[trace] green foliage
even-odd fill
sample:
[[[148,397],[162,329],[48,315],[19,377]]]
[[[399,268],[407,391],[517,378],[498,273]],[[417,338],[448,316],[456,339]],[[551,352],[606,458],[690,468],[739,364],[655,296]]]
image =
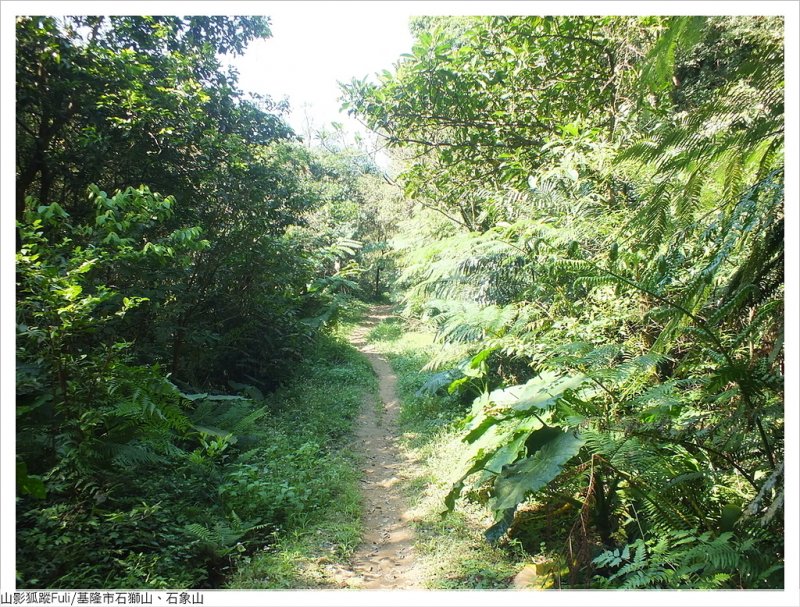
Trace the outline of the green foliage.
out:
[[[404,334],[406,329],[402,319],[398,318],[388,318],[371,330],[367,337],[368,342],[383,341],[394,341],[401,338]]]
[[[147,303],[148,299],[107,287],[104,279],[124,265],[159,263],[166,257],[178,264],[207,244],[199,238],[199,230],[176,237],[176,232],[143,244],[146,227],[140,217],[167,218],[172,202],[142,188],[125,190],[110,198],[95,190],[98,202],[95,225],[72,225],[59,205],[40,206],[19,228],[24,240],[17,258],[18,293],[17,322],[19,379],[18,386],[18,437],[23,438],[17,455],[61,490],[77,491],[91,495],[100,490],[97,476],[111,461],[123,466],[133,460],[155,460],[169,445],[169,432],[185,430],[189,425],[177,389],[162,376],[157,365],[137,365],[120,328],[131,311]]]
[[[624,589],[659,588],[694,588],[711,589],[729,586],[732,582],[737,587],[768,588],[782,585],[782,572],[769,556],[759,552],[757,542],[752,538],[738,540],[730,531],[716,536],[710,532],[700,534],[695,530],[669,532],[657,540],[645,541],[641,539],[620,549],[606,551],[593,560],[594,565],[614,572],[606,578],[600,576],[597,580],[601,587],[617,586]]]
[[[390,145],[410,147],[419,159],[402,176],[406,193],[471,230],[482,230],[518,211],[503,193],[523,187],[532,173],[553,170],[576,182],[579,173],[588,169],[586,151],[598,148],[597,133],[604,128],[613,129],[625,97],[620,90],[641,45],[655,32],[660,20],[627,18],[487,16],[432,21],[429,27],[419,30],[412,52],[401,58],[396,73],[384,72],[377,82],[355,80],[343,88],[349,111],[363,116],[371,128],[385,135]],[[623,34],[632,44],[617,44]]]
[[[280,525],[280,532],[270,538],[267,550],[241,556],[227,586],[233,588],[276,588],[323,587],[331,581],[321,564],[330,559],[347,557],[359,543],[361,498],[359,487],[359,476],[349,433],[352,423],[361,407],[365,391],[374,390],[374,376],[366,360],[342,340],[326,338],[319,341],[317,350],[304,361],[295,379],[275,393],[270,400],[280,405],[275,413],[260,424],[261,433],[256,444],[227,468],[224,481],[218,487],[219,494],[229,506],[244,518],[254,518]]]
[[[346,465],[333,447],[347,434],[362,394],[327,386],[369,383],[364,370],[342,348],[319,341],[319,330],[348,316],[354,295],[379,299],[396,276],[407,311],[436,327],[439,352],[407,352],[414,339],[385,324],[371,339],[392,338],[406,406],[403,422],[435,434],[461,417],[459,451],[464,458],[441,497],[452,511],[478,501],[495,515],[487,536],[498,541],[520,531],[525,512],[567,507],[574,519],[560,545],[544,546],[566,564],[573,587],[779,587],[783,564],[783,260],[784,250],[783,39],[780,19],[769,17],[480,17],[415,19],[416,45],[391,73],[345,86],[346,104],[406,156],[400,181],[405,201],[363,154],[343,149],[312,152],[294,142],[280,103],[243,94],[219,58],[271,33],[264,17],[136,17],[20,17],[17,21],[17,536],[19,585],[89,587],[216,585],[256,547],[329,512]],[[292,392],[294,371],[306,375],[306,391]],[[299,366],[315,345],[317,367]]]
[[[395,271],[393,256],[388,242],[401,213],[400,192],[385,181],[378,168],[363,152],[352,148],[329,150],[315,150],[313,170],[315,174],[314,188],[321,202],[308,217],[308,235],[333,253],[338,244],[355,242],[359,245],[346,252],[353,258],[348,277],[353,282],[345,286],[365,300],[379,301],[393,280]],[[341,274],[347,269],[341,256],[329,255],[324,264],[328,272]]]
[[[279,534],[318,515],[338,498],[337,484],[349,465],[332,448],[349,430],[361,393],[334,402],[293,400],[284,412],[278,387],[293,380],[293,373],[312,347],[342,359],[341,347],[322,347],[321,328],[334,320],[356,286],[358,245],[350,236],[304,238],[312,214],[327,203],[316,157],[298,144],[282,117],[285,106],[239,91],[235,72],[222,70],[221,55],[242,53],[250,41],[270,36],[267,18],[258,17],[20,17],[17,21],[17,550],[20,587],[218,587],[237,562]],[[340,378],[330,369],[325,384],[365,378],[356,372]],[[322,402],[339,417],[332,423],[314,402]],[[329,186],[345,179],[333,174]]]
[[[301,215],[317,202],[308,178],[310,160],[304,149],[289,141],[293,135],[281,118],[282,107],[266,99],[247,98],[237,87],[235,74],[222,71],[218,55],[242,52],[250,40],[270,35],[266,19],[258,17],[96,17],[55,19],[26,17],[18,20],[17,220],[40,205],[55,203],[78,225],[88,224],[114,244],[121,228],[136,230],[153,246],[196,240],[198,228],[207,244],[181,264],[163,256],[158,263],[123,264],[104,278],[149,299],[149,304],[130,314],[123,334],[147,360],[160,363],[175,379],[191,385],[225,388],[231,379],[273,388],[298,357],[313,333],[300,319],[318,311],[321,303],[303,293],[316,274],[309,250],[286,234],[286,227],[303,222]],[[175,203],[150,217],[122,208],[95,216],[104,194],[144,183],[153,191],[170,192]],[[98,186],[88,200],[84,192],[92,183]],[[157,243],[170,233],[174,241]]]
[[[415,463],[404,472],[406,498],[414,513],[416,569],[421,569],[425,587],[432,589],[492,589],[507,588],[526,555],[512,546],[487,543],[483,536],[483,526],[492,513],[483,505],[471,503],[444,517],[440,516],[442,498],[448,493],[451,480],[467,458],[459,430],[467,405],[457,396],[443,391],[434,395],[421,391],[421,387],[435,377],[436,373],[420,369],[439,349],[433,341],[433,331],[426,325],[397,316],[385,319],[369,334],[370,344],[389,359],[397,378],[397,391],[401,407],[400,416],[403,448],[408,449]]]
[[[407,312],[435,324],[442,349],[427,366],[442,371],[430,378],[418,397],[433,398],[448,384],[453,393],[479,394],[461,428],[468,458],[445,500],[448,510],[475,499],[494,509],[495,523],[486,534],[497,541],[529,508],[547,508],[566,503],[574,508],[574,522],[560,546],[547,546],[568,564],[570,583],[670,587],[774,587],[780,583],[784,528],[774,515],[782,509],[783,409],[783,172],[782,37],[780,19],[699,18],[482,17],[415,21],[416,45],[392,73],[344,87],[351,109],[412,157],[402,176],[406,194],[420,207],[438,211],[439,221],[423,214],[401,223],[398,244]],[[637,542],[640,548],[626,556],[638,560],[616,578],[609,569],[599,583],[594,571],[612,562],[593,557]],[[705,570],[697,561],[704,548],[720,552]],[[756,557],[766,552],[773,562],[763,568]],[[693,539],[672,547],[677,536]]]
[[[158,461],[123,450],[107,464],[102,483],[93,494],[79,500],[50,483],[46,504],[33,495],[19,499],[20,525],[18,529],[18,568],[22,585],[60,587],[217,587],[237,566],[248,564],[255,549],[277,545],[288,534],[329,516],[343,493],[351,494],[357,481],[351,470],[354,464],[338,452],[362,401],[364,390],[372,388],[373,378],[365,362],[342,343],[323,338],[317,355],[307,360],[295,381],[271,396],[268,402],[235,395],[181,394],[189,422],[181,433],[172,432],[172,445],[158,453]],[[153,436],[140,432],[136,444],[153,451]],[[240,390],[254,394],[254,387],[239,385]],[[346,533],[343,538],[352,549],[353,540]]]

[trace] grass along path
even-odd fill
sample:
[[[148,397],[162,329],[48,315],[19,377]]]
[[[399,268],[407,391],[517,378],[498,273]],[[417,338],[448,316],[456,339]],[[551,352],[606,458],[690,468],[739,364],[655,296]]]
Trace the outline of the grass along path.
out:
[[[434,343],[433,333],[427,326],[384,313],[385,318],[367,334],[369,349],[389,361],[396,377],[395,385],[399,408],[397,446],[405,463],[400,476],[408,510],[405,515],[411,523],[414,535],[414,573],[421,586],[430,589],[501,589],[526,587],[531,580],[522,581],[523,573],[530,570],[532,560],[515,541],[492,546],[483,538],[483,530],[492,524],[491,512],[482,504],[459,500],[456,510],[442,517],[444,498],[466,463],[460,423],[470,406],[447,394],[423,395],[419,389],[434,373],[421,370],[441,348]],[[532,585],[549,585],[550,581],[541,579]]]
[[[322,336],[310,356],[302,362],[294,380],[269,397],[277,412],[268,421],[275,433],[283,437],[282,443],[273,445],[281,457],[262,462],[271,467],[261,480],[266,481],[289,465],[283,476],[275,481],[290,499],[292,495],[303,496],[303,502],[290,509],[291,514],[263,549],[236,557],[235,572],[228,581],[227,588],[250,589],[309,589],[342,587],[335,575],[343,563],[348,563],[361,537],[360,459],[351,432],[366,396],[376,393],[376,379],[367,361],[338,333],[332,336]],[[303,455],[303,444],[319,444],[319,452]],[[301,465],[309,478],[295,478],[295,468]]]
[[[425,329],[418,330],[392,314],[390,306],[376,306],[367,311],[364,321],[356,321],[357,312],[304,364],[303,381],[294,382],[273,397],[284,404],[286,433],[309,433],[329,448],[337,472],[327,485],[332,494],[322,507],[289,522],[269,548],[241,558],[227,587],[261,589],[351,588],[376,589],[469,589],[514,587],[513,580],[529,559],[512,547],[502,549],[486,544],[481,531],[492,522],[487,510],[478,505],[461,503],[455,512],[440,518],[444,495],[464,461],[458,423],[467,410],[451,396],[419,397],[417,390],[432,374],[419,371],[436,351],[432,334]],[[332,432],[337,436],[332,440],[324,438]],[[330,468],[331,460],[319,464]]]
[[[371,394],[367,394],[355,428],[356,444],[361,448],[364,465],[362,482],[363,508],[362,522],[363,534],[362,542],[353,554],[349,568],[341,568],[338,575],[343,584],[353,588],[390,589],[418,588],[421,584],[414,553],[414,534],[401,486],[404,479],[404,470],[409,463],[399,443],[397,423],[400,407],[396,392],[396,377],[389,363],[367,341],[367,336],[376,326],[390,315],[390,306],[377,306],[372,308],[365,322],[351,334],[350,341],[368,360],[378,378],[379,398],[377,403]]]

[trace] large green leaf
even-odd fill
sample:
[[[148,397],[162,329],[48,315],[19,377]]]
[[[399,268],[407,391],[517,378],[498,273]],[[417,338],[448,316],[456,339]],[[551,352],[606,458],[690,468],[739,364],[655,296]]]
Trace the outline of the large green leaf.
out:
[[[482,468],[485,474],[480,477],[474,484],[479,485],[491,476],[495,476],[501,473],[505,467],[516,461],[520,455],[526,453],[522,450],[528,445],[530,438],[547,429],[542,427],[541,421],[533,417],[529,417],[521,420],[517,420],[514,424],[508,423],[513,429],[508,433],[502,435],[502,444],[498,447],[496,442],[494,451],[484,462]]]
[[[585,375],[579,375],[559,378],[553,373],[545,373],[521,386],[514,386],[503,391],[502,400],[493,400],[499,405],[509,403],[515,413],[523,413],[535,410],[545,410],[554,406],[566,391],[576,389],[589,380]]]
[[[47,490],[40,476],[32,475],[28,475],[27,466],[24,462],[17,461],[16,466],[16,473],[17,489],[18,495],[30,495],[35,498],[44,500],[47,496]]]
[[[470,427],[472,428],[468,434],[462,438],[463,442],[472,443],[484,435],[485,432],[494,427],[502,421],[502,417],[489,416],[481,415],[474,420]]]
[[[490,507],[496,511],[503,511],[510,508],[514,508],[530,494],[539,490],[545,486],[557,476],[566,462],[577,454],[584,443],[584,439],[573,431],[567,431],[554,436],[542,445],[533,455],[505,468],[495,483],[495,494],[490,503]]]
[[[555,372],[546,372],[523,384],[513,386],[493,391],[490,395],[490,400],[498,406],[512,406],[516,409],[520,407],[533,406],[545,407],[550,398],[557,396],[568,387],[573,387],[579,384],[584,377],[580,375],[576,378],[559,378]]]
[[[567,390],[575,389],[590,379],[583,375],[560,377],[554,373],[546,372],[526,383],[492,391],[488,396],[484,393],[473,402],[473,417],[467,426],[468,434],[462,439],[466,442],[472,443],[482,436],[486,431],[509,417],[517,417],[530,413],[533,409],[541,416],[555,405]],[[506,409],[498,414],[485,414],[484,409],[493,405]]]
[[[533,417],[520,420],[513,420],[497,421],[489,425],[486,431],[469,446],[471,454],[468,468],[453,486],[445,499],[445,504],[448,510],[452,510],[458,497],[463,489],[466,479],[475,473],[483,471],[482,475],[474,482],[472,486],[477,486],[492,476],[499,474],[504,467],[517,459],[531,433],[537,428],[541,426],[540,420]]]

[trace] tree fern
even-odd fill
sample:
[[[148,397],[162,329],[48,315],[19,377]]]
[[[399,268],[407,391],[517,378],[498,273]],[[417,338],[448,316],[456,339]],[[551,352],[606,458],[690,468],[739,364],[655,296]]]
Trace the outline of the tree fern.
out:
[[[451,352],[458,362],[491,349],[479,372],[500,385],[486,388],[462,426],[467,462],[445,503],[451,508],[478,483],[489,495],[496,519],[488,535],[496,540],[513,521],[515,506],[529,498],[536,507],[556,495],[581,504],[566,547],[571,573],[590,571],[588,555],[617,543],[621,551],[601,566],[621,571],[610,583],[632,587],[725,587],[766,583],[745,571],[757,553],[748,542],[757,523],[731,515],[752,502],[767,521],[762,546],[781,546],[780,495],[771,481],[783,458],[781,359],[782,346],[783,182],[783,70],[781,20],[776,18],[672,17],[624,24],[606,20],[587,36],[609,50],[604,102],[586,113],[547,113],[554,130],[539,133],[545,144],[484,146],[474,154],[438,147],[458,133],[488,145],[492,127],[423,124],[419,127],[432,142],[414,163],[407,176],[424,205],[435,205],[452,219],[446,238],[406,236],[419,246],[405,248],[407,305],[433,323],[443,348],[438,364]],[[433,53],[410,62],[422,72],[400,72],[362,98],[392,115],[397,91],[413,106],[415,91],[431,89],[415,77],[439,67],[472,83],[475,64]],[[497,21],[506,43],[540,51],[548,45],[539,38],[523,37],[547,21]],[[552,453],[541,445],[552,431],[579,432],[581,446]],[[413,114],[381,124],[401,140],[416,128]],[[547,90],[556,80],[534,62],[530,90]],[[465,86],[456,98],[473,102],[471,119],[490,98]],[[529,110],[540,106],[498,82],[510,103]],[[467,380],[447,373],[438,375],[430,387]],[[706,567],[699,557],[705,547],[714,552],[715,567]],[[748,553],[737,563],[731,562],[732,545]],[[468,28],[474,38],[487,24],[477,21]],[[609,43],[608,32],[626,44]],[[461,111],[442,97],[443,107]]]

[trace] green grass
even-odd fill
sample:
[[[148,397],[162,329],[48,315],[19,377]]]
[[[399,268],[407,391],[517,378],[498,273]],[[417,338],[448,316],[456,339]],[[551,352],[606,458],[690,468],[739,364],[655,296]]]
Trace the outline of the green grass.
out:
[[[403,338],[406,330],[405,324],[401,318],[393,317],[389,317],[371,330],[367,337],[368,341],[373,342],[394,342]]]
[[[292,516],[265,549],[238,557],[234,573],[227,582],[227,587],[250,589],[323,588],[336,586],[332,566],[346,561],[361,540],[361,496],[359,486],[359,461],[352,443],[352,426],[366,394],[376,390],[376,379],[367,361],[342,338],[358,319],[354,313],[339,325],[332,336],[321,339],[314,352],[297,371],[295,380],[271,396],[270,400],[278,411],[273,422],[296,442],[317,444],[321,446],[319,460],[312,463],[324,477],[327,491],[319,508],[306,508]]]
[[[504,550],[490,546],[475,527],[473,517],[462,512],[457,512],[442,519],[435,517],[428,517],[416,526],[418,558],[423,562],[428,578],[427,587],[433,589],[507,589],[522,565],[517,561],[524,557],[509,550]]]
[[[337,588],[336,567],[345,564],[360,541],[362,529],[360,525],[361,505],[357,450],[350,442],[350,430],[365,394],[376,390],[376,380],[367,361],[342,339],[358,324],[360,310],[350,311],[333,331],[333,336],[322,341],[297,374],[298,378],[270,398],[280,409],[274,421],[299,441],[313,441],[323,445],[326,478],[335,489],[322,508],[297,515],[274,538],[266,549],[238,557],[234,573],[227,582],[229,588],[264,589]],[[419,371],[436,351],[432,333],[419,326],[411,328],[401,318],[388,318],[372,330],[366,339],[388,357],[397,376],[397,392],[402,404],[400,420],[404,448],[415,462],[408,470],[409,477],[403,488],[414,517],[417,561],[424,574],[426,587],[433,589],[479,589],[506,588],[525,562],[531,562],[514,542],[500,547],[487,544],[481,533],[491,523],[488,511],[479,504],[460,501],[456,511],[442,518],[443,499],[464,461],[458,425],[469,407],[452,396],[419,397],[417,391],[432,373]]]
[[[346,478],[342,478],[337,502],[317,514],[313,520],[309,520],[277,538],[277,542],[266,550],[242,558],[235,574],[227,584],[228,588],[259,589],[305,589],[328,588],[336,586],[329,565],[346,561],[361,539],[361,497],[358,488],[358,475],[354,472],[353,461],[348,461],[342,466],[350,471]]]
[[[437,351],[432,332],[421,326],[409,327],[401,318],[389,318],[373,329],[367,339],[382,353],[388,357],[397,376],[397,392],[402,405],[400,421],[404,447],[415,463],[407,472],[409,478],[404,487],[415,521],[417,559],[424,573],[426,587],[433,589],[474,589],[507,588],[516,574],[530,559],[515,541],[499,546],[490,545],[481,534],[492,523],[489,511],[482,505],[460,500],[455,511],[441,517],[444,497],[464,464],[463,445],[460,440],[459,424],[469,409],[469,405],[450,395],[420,396],[417,391],[434,373],[420,371]]]

